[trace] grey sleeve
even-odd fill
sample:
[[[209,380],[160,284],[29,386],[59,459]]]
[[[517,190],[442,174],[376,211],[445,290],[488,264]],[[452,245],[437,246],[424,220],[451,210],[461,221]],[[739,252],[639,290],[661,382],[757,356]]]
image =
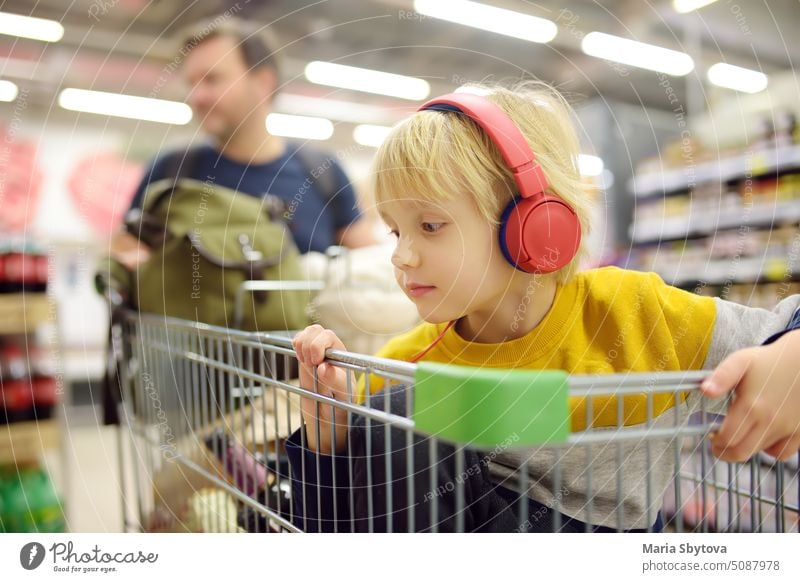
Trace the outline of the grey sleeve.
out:
[[[783,300],[772,310],[748,307],[740,304],[715,298],[716,310],[716,318],[710,346],[703,366],[703,370],[712,370],[730,354],[740,349],[759,345],[771,335],[785,328],[800,305],[800,295],[793,295]],[[713,414],[725,414],[728,402],[728,397],[722,397],[714,400],[702,399],[699,392],[693,391],[689,396],[687,403],[689,413],[696,412],[702,408]]]
[[[715,299],[717,313],[711,343],[702,369],[713,369],[726,357],[737,350],[759,345],[771,335],[785,328],[800,305],[800,295],[792,295],[779,302],[773,310],[754,308],[719,299]]]

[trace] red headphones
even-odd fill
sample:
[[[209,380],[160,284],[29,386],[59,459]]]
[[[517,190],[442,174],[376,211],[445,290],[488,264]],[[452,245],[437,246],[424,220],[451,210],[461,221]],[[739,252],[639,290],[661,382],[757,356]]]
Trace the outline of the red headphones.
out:
[[[518,187],[518,193],[505,209],[502,215],[499,235],[501,248],[505,257],[515,268],[528,273],[551,273],[567,265],[575,256],[581,240],[581,226],[573,209],[562,200],[544,193],[549,184],[530,147],[517,126],[498,105],[483,97],[467,93],[452,93],[430,100],[418,109],[460,113],[468,116],[486,132],[500,152],[505,162],[513,174]]]

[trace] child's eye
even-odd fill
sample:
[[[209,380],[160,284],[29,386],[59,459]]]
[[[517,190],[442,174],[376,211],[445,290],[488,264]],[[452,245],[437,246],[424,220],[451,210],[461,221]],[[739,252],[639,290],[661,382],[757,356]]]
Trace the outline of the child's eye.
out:
[[[427,233],[434,233],[440,230],[444,224],[443,223],[427,222],[423,222],[421,226],[423,231]]]
[[[399,231],[395,229],[390,229],[388,233],[396,238],[399,238]]]

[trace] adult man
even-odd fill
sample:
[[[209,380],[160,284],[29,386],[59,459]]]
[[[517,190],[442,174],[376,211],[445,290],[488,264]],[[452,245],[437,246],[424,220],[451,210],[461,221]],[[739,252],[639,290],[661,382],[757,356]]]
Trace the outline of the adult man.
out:
[[[350,247],[366,246],[374,242],[370,227],[360,218],[353,189],[342,169],[332,159],[315,168],[309,168],[298,148],[267,132],[265,124],[279,85],[279,71],[273,54],[258,34],[258,29],[231,18],[219,25],[197,26],[203,32],[190,36],[180,53],[186,55],[181,69],[190,89],[187,100],[202,127],[212,139],[210,143],[193,148],[188,158],[183,157],[184,152],[173,152],[157,156],[150,165],[132,203],[132,208],[140,207],[146,188],[151,182],[175,175],[177,167],[184,161],[189,167],[187,177],[213,183],[259,197],[268,193],[283,199],[288,209],[285,215],[300,252],[323,251],[330,245],[338,244]],[[149,249],[127,232],[119,231],[112,239],[111,249],[116,258],[130,268],[149,258]],[[324,191],[320,177],[322,172],[332,172],[327,182],[336,184],[334,196]]]

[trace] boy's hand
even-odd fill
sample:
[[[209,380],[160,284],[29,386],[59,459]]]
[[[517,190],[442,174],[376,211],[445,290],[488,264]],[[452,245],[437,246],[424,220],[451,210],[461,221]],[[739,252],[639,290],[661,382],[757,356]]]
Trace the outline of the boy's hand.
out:
[[[318,325],[312,325],[297,334],[292,341],[300,366],[300,385],[305,389],[343,402],[353,402],[348,392],[347,371],[324,362],[326,349],[346,350],[345,346],[333,332]],[[331,454],[335,441],[336,453],[345,450],[348,428],[346,411],[308,398],[301,398],[301,410],[305,424],[308,447],[323,454]],[[315,384],[314,373],[315,368],[317,372],[317,381]]]
[[[711,436],[712,452],[722,460],[739,462],[747,460],[760,449],[781,460],[786,460],[800,449],[800,331],[793,331],[785,334],[772,344],[740,350],[725,359],[700,386],[706,396],[716,398],[734,390],[734,396],[726,417],[717,433]]]

